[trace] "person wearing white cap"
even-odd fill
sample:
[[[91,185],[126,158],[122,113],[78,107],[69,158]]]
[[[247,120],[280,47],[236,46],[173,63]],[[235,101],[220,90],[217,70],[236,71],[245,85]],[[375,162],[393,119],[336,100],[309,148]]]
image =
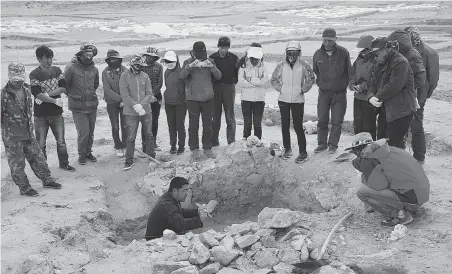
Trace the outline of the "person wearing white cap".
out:
[[[239,71],[238,77],[242,87],[241,96],[241,104],[244,123],[243,138],[245,139],[251,136],[251,131],[254,126],[254,135],[260,139],[262,138],[262,125],[261,125],[265,104],[265,90],[269,82],[267,70],[266,66],[263,60],[263,53],[262,46],[258,43],[252,43],[250,47],[247,49],[245,62]]]
[[[285,60],[278,63],[272,75],[271,82],[273,88],[279,92],[278,103],[281,115],[281,123],[284,151],[279,157],[286,159],[290,158],[292,154],[290,134],[290,114],[292,111],[293,126],[297,135],[299,151],[299,155],[294,162],[301,163],[307,160],[308,155],[306,151],[306,139],[303,127],[304,105],[305,101],[304,94],[310,90],[315,80],[315,76],[313,71],[309,65],[301,58],[301,46],[299,42],[295,41],[290,41],[286,46],[286,56]]]
[[[165,103],[165,109],[167,117],[167,122],[169,131],[170,143],[171,148],[169,153],[179,155],[184,153],[185,149],[186,130],[185,129],[185,120],[187,111],[185,93],[185,85],[184,80],[180,79],[181,66],[178,57],[174,51],[167,51],[161,61],[161,62],[166,68],[164,75],[166,89],[163,94]],[[178,140],[178,148],[175,146]]]

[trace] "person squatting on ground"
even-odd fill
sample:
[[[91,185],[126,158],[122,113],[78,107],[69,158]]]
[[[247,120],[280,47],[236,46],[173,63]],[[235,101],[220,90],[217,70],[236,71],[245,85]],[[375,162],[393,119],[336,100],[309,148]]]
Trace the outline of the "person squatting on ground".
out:
[[[167,118],[167,122],[169,131],[170,143],[171,148],[169,153],[179,155],[184,153],[185,149],[186,130],[185,129],[185,121],[187,110],[185,94],[185,85],[184,80],[180,79],[181,68],[179,58],[174,51],[167,51],[160,63],[167,68],[164,75],[166,89],[164,93],[165,109]],[[176,142],[179,147],[176,147]]]
[[[19,188],[21,195],[32,196],[39,196],[38,192],[32,188],[25,172],[25,159],[27,159],[31,168],[35,174],[43,183],[43,187],[57,189],[61,188],[61,184],[55,182],[52,177],[43,152],[34,135],[32,120],[32,106],[33,102],[29,85],[25,83],[26,79],[25,68],[23,64],[17,63],[11,63],[8,67],[8,81],[1,91],[1,124],[2,140],[5,147],[5,152],[10,168],[13,181]]]
[[[341,134],[342,125],[346,111],[347,105],[346,93],[352,71],[350,57],[348,50],[336,44],[336,31],[331,28],[326,28],[322,34],[323,42],[321,48],[316,51],[313,56],[313,69],[317,77],[316,82],[319,89],[318,103],[317,107],[318,123],[318,146],[313,152],[318,153],[328,149],[329,153],[335,153],[337,149]],[[331,132],[328,139],[328,126],[330,119],[330,109],[331,111]]]
[[[242,87],[241,94],[241,105],[244,123],[243,134],[243,140],[251,136],[251,131],[254,126],[254,135],[260,139],[262,138],[262,121],[265,104],[265,91],[269,83],[267,68],[263,59],[263,51],[262,46],[258,43],[252,43],[246,52],[245,62],[242,65],[238,75]]]
[[[97,55],[98,51],[94,45],[85,44],[81,46],[79,51],[72,60],[72,63],[66,67],[64,74],[68,87],[66,94],[68,98],[68,108],[72,113],[77,132],[77,141],[79,158],[78,163],[85,166],[87,160],[94,162],[98,161],[92,153],[92,148],[94,140],[94,134],[97,112],[98,100],[96,91],[99,86],[99,73],[97,68],[94,64],[93,57]]]
[[[151,82],[153,94],[157,101],[151,104],[152,116],[152,131],[154,138],[154,147],[156,151],[160,151],[160,149],[157,145],[158,119],[159,119],[162,101],[162,97],[161,90],[163,83],[163,66],[158,62],[157,62],[160,58],[158,54],[158,49],[153,47],[148,47],[143,55],[146,59],[147,66],[144,67],[144,71],[149,77]],[[143,153],[146,149],[146,145],[143,141],[142,146]],[[144,140],[144,134],[142,130],[142,140]]]
[[[301,58],[301,45],[295,41],[291,41],[286,46],[285,53],[286,57],[284,61],[278,63],[272,75],[271,82],[273,88],[279,92],[278,103],[280,109],[281,119],[281,125],[284,151],[281,155],[282,159],[287,159],[291,157],[292,153],[290,135],[290,113],[292,113],[293,125],[295,131],[297,135],[299,151],[299,155],[294,162],[299,163],[306,161],[308,155],[306,149],[306,137],[303,127],[304,105],[305,101],[304,94],[310,90],[315,80],[315,76],[313,71],[309,65]]]
[[[134,164],[135,141],[139,124],[141,123],[142,129],[145,132],[144,141],[146,149],[145,153],[155,159],[154,140],[151,128],[152,122],[151,103],[158,101],[153,95],[151,83],[147,74],[143,71],[143,67],[147,66],[147,64],[144,56],[140,55],[134,55],[130,62],[130,68],[121,75],[119,83],[121,96],[124,104],[123,109],[127,130],[127,138],[124,170],[130,170]]]
[[[183,67],[181,71],[180,78],[185,80],[185,88],[186,102],[189,115],[189,146],[192,153],[192,158],[197,159],[199,155],[199,139],[198,135],[199,127],[199,117],[202,116],[203,129],[202,136],[202,147],[206,155],[210,158],[216,158],[211,150],[212,146],[212,120],[214,101],[213,80],[220,80],[222,75],[221,71],[217,68],[213,60],[207,58],[207,52],[204,42],[199,41],[194,43],[190,58],[184,61]]]
[[[381,224],[385,226],[393,226],[397,224],[408,224],[413,220],[412,213],[416,212],[420,206],[429,200],[429,196],[430,188],[429,181],[423,169],[417,161],[407,152],[400,148],[389,145],[386,139],[381,139],[377,141],[373,142],[372,136],[367,131],[354,136],[352,143],[351,152],[358,156],[352,161],[352,165],[360,172],[363,185],[357,190],[357,195],[360,200],[385,216],[386,218]]]
[[[410,35],[411,43],[415,49],[419,52],[422,57],[423,62],[426,72],[426,78],[425,83],[418,88],[417,92],[417,96],[419,107],[414,115],[411,125],[413,155],[422,165],[425,161],[426,147],[425,136],[423,124],[424,111],[424,107],[427,100],[431,96],[439,81],[439,56],[437,52],[422,41],[420,37],[418,29],[415,27],[408,27],[404,29]]]
[[[116,50],[109,49],[105,61],[109,65],[102,71],[102,78],[104,93],[104,99],[107,104],[107,112],[111,123],[112,135],[117,156],[122,158],[124,155],[124,150],[126,146],[127,136],[125,120],[123,112],[123,106],[124,106],[122,98],[120,94],[119,82],[121,74],[126,71],[126,67],[122,65],[122,58]],[[119,133],[121,130],[121,138]]]
[[[33,70],[29,76],[30,80],[31,92],[35,98],[34,107],[34,122],[36,138],[43,152],[45,158],[47,159],[46,148],[46,141],[49,128],[51,129],[57,144],[57,153],[59,161],[59,167],[64,170],[71,171],[76,171],[73,167],[69,165],[69,158],[65,138],[65,128],[64,119],[62,115],[63,111],[63,103],[61,97],[61,93],[66,93],[67,83],[60,68],[52,65],[54,54],[52,50],[46,46],[41,46],[36,49],[36,57],[39,63],[39,67]]]
[[[163,231],[167,229],[171,230],[178,234],[183,234],[191,230],[203,227],[203,223],[201,217],[206,217],[205,213],[198,209],[185,209],[181,207],[181,202],[184,202],[187,196],[189,189],[189,182],[184,177],[176,177],[171,180],[169,188],[167,192],[161,196],[152,210],[149,216],[145,237],[146,240],[150,240],[164,236],[163,235]]]
[[[376,108],[371,104],[368,101],[367,93],[372,80],[372,74],[376,66],[376,62],[371,48],[371,44],[375,37],[369,35],[365,35],[361,36],[357,44],[357,47],[362,49],[353,64],[352,69],[351,77],[349,85],[350,90],[354,91],[354,98],[353,113],[354,119],[353,123],[354,127],[354,133],[357,134],[363,132],[369,132],[374,140],[376,140]]]
[[[404,148],[404,138],[408,131],[412,118],[413,114],[416,110],[416,103],[413,73],[408,61],[401,53],[397,52],[398,43],[394,41],[389,41],[385,38],[377,38],[372,43],[376,60],[378,64],[372,76],[375,80],[369,89],[368,95],[369,101],[375,107],[380,108],[378,120],[378,129],[377,138],[388,138],[389,145]]]
[[[227,127],[226,132],[228,144],[235,143],[236,125],[234,109],[236,92],[235,87],[238,81],[239,59],[235,54],[229,52],[231,41],[228,37],[221,37],[218,41],[218,51],[210,56],[216,66],[221,72],[221,78],[215,81],[213,86],[214,92],[213,128],[212,139],[212,146],[219,146],[219,133],[221,126],[222,107],[224,109]]]

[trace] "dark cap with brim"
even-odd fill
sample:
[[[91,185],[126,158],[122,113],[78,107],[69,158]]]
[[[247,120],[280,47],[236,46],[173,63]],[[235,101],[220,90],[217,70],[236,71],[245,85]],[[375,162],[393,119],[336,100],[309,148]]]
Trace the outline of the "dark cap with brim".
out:
[[[206,47],[204,43],[205,42],[199,41],[197,42],[195,42],[193,46],[193,51],[192,51],[195,58],[199,60],[203,60],[207,59],[207,54]]]

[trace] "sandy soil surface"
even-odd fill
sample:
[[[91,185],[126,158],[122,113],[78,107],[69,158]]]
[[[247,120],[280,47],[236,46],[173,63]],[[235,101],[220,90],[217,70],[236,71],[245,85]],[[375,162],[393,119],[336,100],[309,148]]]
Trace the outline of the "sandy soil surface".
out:
[[[194,41],[204,40],[210,52],[214,52],[218,36],[226,34],[232,38],[232,51],[241,56],[251,41],[260,41],[264,46],[269,74],[281,58],[288,40],[301,40],[304,58],[309,61],[320,44],[321,31],[328,26],[334,26],[339,34],[338,42],[349,49],[353,58],[358,54],[355,48],[358,37],[364,34],[383,36],[398,28],[413,24],[418,26],[425,41],[439,52],[441,69],[439,86],[427,104],[425,112],[425,128],[430,134],[429,153],[425,167],[431,183],[431,197],[420,217],[409,228],[408,236],[396,243],[388,244],[380,240],[391,231],[381,228],[376,214],[356,213],[344,234],[347,244],[340,249],[343,259],[362,265],[379,265],[377,273],[448,273],[452,267],[451,204],[452,187],[450,180],[452,173],[452,68],[452,22],[450,18],[452,7],[448,2],[429,2],[420,8],[410,8],[394,2],[373,4],[340,2],[340,4],[283,2],[224,2],[206,3],[186,1],[182,2],[113,2],[91,3],[57,2],[48,3],[34,2],[1,2],[1,84],[6,83],[8,62],[19,61],[25,64],[28,73],[38,65],[33,53],[37,45],[50,45],[55,53],[54,64],[64,67],[77,50],[81,42],[90,41],[98,45],[99,53],[95,60],[100,72],[105,66],[103,59],[108,48],[115,48],[128,59],[132,54],[141,52],[145,46],[156,46],[162,50],[175,49],[185,60]],[[71,162],[77,170],[74,174],[58,170],[54,137],[49,133],[48,146],[49,165],[54,176],[65,187],[58,191],[43,189],[28,167],[27,172],[31,182],[42,195],[37,198],[27,198],[18,195],[17,187],[12,183],[2,144],[1,148],[2,212],[2,273],[8,273],[27,256],[38,253],[61,257],[59,264],[77,269],[90,261],[81,250],[56,248],[50,239],[53,227],[78,226],[80,216],[101,208],[111,213],[116,224],[130,223],[129,219],[134,219],[141,226],[157,197],[145,197],[136,189],[135,182],[147,173],[148,161],[140,158],[134,168],[126,173],[122,171],[123,161],[114,155],[109,122],[104,103],[101,99],[96,126],[94,154],[100,159],[97,163],[81,166],[76,163],[76,131],[70,113],[65,105],[66,139]],[[317,140],[315,135],[307,137],[311,164],[297,166],[289,160],[287,164],[310,173],[327,166],[332,156],[312,155]],[[217,216],[206,227],[221,228],[228,224],[257,218],[256,211],[239,216],[233,213],[223,216]],[[166,116],[162,108],[158,141],[164,152],[169,150]],[[313,87],[306,97],[305,114],[316,117],[317,88]],[[264,140],[281,143],[279,126],[264,126]],[[326,233],[340,216],[340,212],[331,211],[326,216]],[[277,93],[268,89],[266,102],[271,109],[277,104]],[[349,93],[346,120],[352,120],[352,94]],[[340,143],[340,148],[347,146],[351,139],[350,132],[345,132]],[[340,171],[353,168],[345,163],[330,168]],[[226,144],[224,126],[220,135],[222,145]],[[240,139],[243,127],[238,124],[236,138]],[[141,237],[136,231],[129,235],[129,240]],[[240,104],[240,86],[235,102]],[[294,131],[291,143],[296,144]],[[104,96],[100,87],[98,97]],[[100,246],[109,247],[105,242]]]

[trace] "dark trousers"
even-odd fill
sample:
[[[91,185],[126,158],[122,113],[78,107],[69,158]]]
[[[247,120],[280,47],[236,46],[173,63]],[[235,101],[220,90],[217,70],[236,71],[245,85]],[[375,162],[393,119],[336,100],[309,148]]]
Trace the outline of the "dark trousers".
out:
[[[107,110],[109,118],[111,123],[112,135],[114,142],[114,148],[117,149],[124,149],[125,147],[125,143],[127,139],[125,120],[123,113],[123,109],[124,108],[120,107],[120,103],[110,103],[112,104],[107,104]],[[119,132],[121,129],[121,139]]]
[[[282,131],[283,145],[285,149],[291,148],[290,129],[290,114],[292,111],[293,126],[295,131],[297,135],[299,150],[300,153],[306,153],[306,139],[303,127],[304,103],[289,103],[278,101],[281,117],[281,125]]]
[[[346,111],[347,106],[346,91],[340,92],[331,92],[323,91],[319,89],[319,93],[317,109],[318,121],[318,145],[325,146],[332,146],[337,148],[340,139],[341,133],[342,125]],[[328,125],[330,121],[330,109],[331,111],[331,132],[328,139]]]
[[[390,122],[387,122],[386,117],[384,106],[383,105],[380,109],[378,120],[378,135],[377,133],[379,139],[384,138],[388,138],[388,145],[405,149],[405,137],[408,132],[413,116],[413,113]]]
[[[373,140],[376,140],[376,111],[374,107],[367,101],[361,100],[354,98],[354,107],[353,111],[354,117],[354,133],[357,134],[363,132],[367,132],[371,134]]]
[[[156,142],[158,129],[158,122],[160,114],[161,107],[161,103],[159,102],[155,102],[151,104],[152,116],[152,123],[151,128],[154,140],[154,146],[156,146]],[[142,129],[141,135],[142,133],[142,149],[144,153],[146,150],[146,145],[143,140],[145,140],[145,133]]]
[[[69,163],[68,159],[68,155],[67,148],[65,141],[65,130],[64,119],[62,115],[54,115],[56,116],[34,117],[35,132],[37,141],[43,152],[45,159],[47,159],[46,150],[46,140],[49,129],[51,129],[55,139],[57,143],[57,153],[60,167]]]
[[[199,149],[199,139],[198,135],[199,127],[199,117],[202,117],[203,130],[202,135],[202,146],[204,150],[208,150],[212,148],[212,122],[213,106],[214,102],[213,99],[205,102],[191,101],[186,101],[189,118],[189,144],[190,150],[195,150]]]
[[[241,103],[243,118],[244,122],[243,137],[247,139],[251,135],[251,131],[254,126],[254,135],[260,139],[262,138],[262,122],[263,114],[265,106],[265,102],[263,101],[251,102],[253,101],[243,101],[242,99]]]
[[[214,87],[214,91],[215,95],[214,99],[213,118],[213,130],[212,143],[219,144],[219,133],[221,126],[221,119],[223,108],[224,108],[225,115],[227,127],[227,140],[228,144],[235,142],[236,124],[234,111],[235,97],[235,84],[227,84],[217,83]]]
[[[425,160],[426,148],[426,143],[424,130],[423,126],[424,110],[424,105],[421,105],[419,109],[414,113],[412,122],[411,123],[412,142],[413,156],[416,160],[420,161],[424,161]]]
[[[84,156],[88,155],[92,153],[92,147],[94,140],[94,133],[97,114],[97,109],[95,112],[89,113],[72,112],[74,121],[76,127],[77,133],[78,152],[79,156]]]
[[[185,126],[185,120],[187,111],[187,107],[185,102],[178,105],[165,104],[165,109],[167,117],[167,122],[169,131],[170,143],[171,147],[175,147],[178,139],[178,144],[179,148],[184,148],[185,146],[186,133]]]
[[[36,139],[32,138],[31,140],[18,141],[13,143],[10,145],[5,145],[5,152],[11,172],[12,179],[19,188],[21,193],[25,193],[32,188],[25,172],[25,159],[27,159],[32,170],[37,177],[42,181],[44,185],[51,183],[54,179],[52,177],[42,150]]]
[[[126,157],[126,163],[131,163],[133,162],[135,147],[135,143],[138,127],[141,121],[142,130],[145,134],[143,143],[145,143],[146,150],[145,153],[152,157],[155,157],[154,144],[154,140],[151,129],[152,121],[152,114],[148,113],[143,116],[137,116],[125,115],[125,119],[127,128],[127,130]]]

